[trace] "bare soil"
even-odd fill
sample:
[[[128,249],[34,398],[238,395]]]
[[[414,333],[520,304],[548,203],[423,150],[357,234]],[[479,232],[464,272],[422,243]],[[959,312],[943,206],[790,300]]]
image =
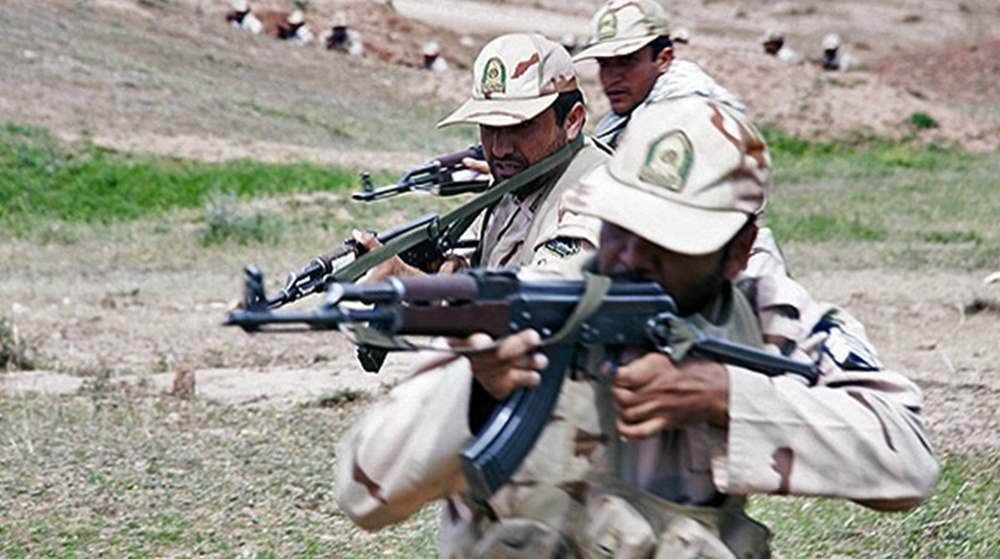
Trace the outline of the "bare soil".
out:
[[[397,170],[417,164],[430,155],[465,147],[470,136],[434,131],[433,123],[468,94],[468,69],[481,43],[499,32],[524,29],[582,35],[596,3],[549,0],[395,0],[392,7],[380,1],[310,0],[308,21],[318,33],[335,9],[344,9],[365,38],[368,57],[352,60],[317,49],[299,49],[267,37],[252,37],[227,26],[222,18],[229,2],[194,0],[41,0],[30,4],[0,1],[0,26],[6,48],[0,50],[0,120],[47,128],[66,140],[83,138],[116,149],[209,160],[307,161]],[[246,262],[267,263],[270,271],[295,269],[309,254],[150,248],[125,236],[62,246],[0,241],[0,310],[48,360],[46,370],[0,374],[0,384],[9,391],[77,392],[84,383],[111,382],[154,393],[175,391],[174,379],[194,373],[196,396],[247,405],[287,405],[347,390],[379,390],[401,378],[408,358],[395,355],[381,376],[366,375],[356,366],[351,346],[339,335],[249,336],[219,324],[239,293],[238,271]],[[744,99],[757,122],[813,139],[849,139],[874,134],[983,152],[1000,148],[1000,7],[993,0],[944,0],[868,2],[841,0],[820,3],[681,0],[670,4],[673,18],[692,31],[692,44],[679,46],[677,55],[697,62]],[[985,272],[835,267],[795,246],[787,248],[803,283],[820,298],[839,302],[864,322],[885,363],[919,381],[927,396],[927,422],[940,446],[996,450],[1000,444],[1000,346],[1000,283],[984,284]],[[757,39],[769,27],[785,28],[790,45],[806,54],[814,53],[823,34],[835,30],[866,65],[862,71],[830,74],[809,65],[784,65],[761,54]],[[416,70],[421,45],[431,37],[440,41],[453,69],[441,75]],[[580,66],[592,110],[599,115],[606,110],[593,67]],[[939,122],[939,127],[916,131],[906,120],[920,112]],[[284,2],[259,0],[261,9],[288,9]]]

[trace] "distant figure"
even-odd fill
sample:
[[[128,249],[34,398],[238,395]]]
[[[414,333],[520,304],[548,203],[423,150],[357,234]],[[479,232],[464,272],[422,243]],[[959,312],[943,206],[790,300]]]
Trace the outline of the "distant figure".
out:
[[[447,62],[440,54],[440,44],[436,41],[430,41],[424,45],[422,50],[423,58],[423,69],[437,72],[446,71],[450,68]]]
[[[226,13],[226,20],[234,26],[255,34],[261,34],[264,29],[262,22],[252,13],[250,4],[245,0],[233,0],[231,4],[231,11]]]
[[[690,40],[690,31],[684,27],[680,27],[670,32],[670,38],[673,44],[689,44]]]
[[[773,56],[784,62],[797,63],[802,61],[802,57],[795,51],[785,45],[785,39],[783,33],[775,30],[768,30],[765,34],[762,40],[763,47],[766,54]]]
[[[821,46],[823,53],[821,57],[820,64],[823,69],[833,71],[847,71],[856,69],[861,65],[856,57],[844,52],[841,48],[841,41],[839,35],[831,33],[825,36],[822,41]]]
[[[334,13],[331,19],[331,27],[322,34],[320,42],[328,50],[333,50],[343,52],[353,56],[363,56],[364,50],[361,34],[357,31],[349,27],[346,13],[339,11]]]
[[[313,42],[315,38],[312,32],[306,23],[303,10],[297,9],[290,13],[284,24],[279,24],[277,31],[279,39],[287,40],[298,45],[307,45]]]
[[[568,33],[563,35],[560,41],[561,45],[565,48],[570,55],[575,54],[578,49],[578,42],[577,38],[574,34]]]

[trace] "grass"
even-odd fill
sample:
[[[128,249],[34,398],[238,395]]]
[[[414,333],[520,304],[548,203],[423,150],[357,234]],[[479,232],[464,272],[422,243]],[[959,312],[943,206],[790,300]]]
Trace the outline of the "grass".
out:
[[[273,165],[242,161],[213,164],[160,157],[122,154],[87,144],[71,146],[58,143],[44,130],[8,125],[0,129],[0,204],[4,209],[0,225],[15,235],[31,235],[44,222],[99,224],[131,221],[165,214],[175,210],[202,207],[213,196],[223,194],[246,198],[327,191],[344,193],[358,187],[358,177],[353,171],[301,163]]]
[[[360,403],[324,407],[305,406],[284,410],[238,408],[199,401],[102,391],[72,398],[0,398],[0,436],[4,441],[0,463],[0,558],[161,557],[338,557],[409,556],[412,549],[429,558],[436,547],[436,519],[431,509],[407,524],[372,536],[359,531],[338,510],[332,497],[337,438],[353,420]]]
[[[337,509],[332,494],[336,468],[336,442],[366,404],[365,398],[331,396],[290,409],[243,408],[209,402],[121,392],[110,386],[71,398],[0,396],[0,510],[0,558],[166,557],[273,558],[284,557],[436,557],[436,506],[430,506],[407,522],[375,534],[362,533]],[[904,514],[879,514],[839,500],[757,497],[751,501],[750,513],[773,529],[775,555],[786,559],[824,557],[883,557],[993,559],[1000,551],[1000,460],[995,456],[944,453],[937,491],[921,507]]]
[[[862,145],[854,146],[841,143],[811,144],[772,133],[768,139],[773,148],[775,172],[772,200],[768,210],[768,222],[781,242],[830,247],[843,246],[848,251],[876,253],[882,266],[908,268],[928,265],[970,270],[991,268],[1000,260],[1000,230],[988,224],[1000,221],[1000,205],[983,202],[993,199],[1000,186],[1000,160],[995,154],[977,155],[931,147],[915,148],[903,143],[869,139]]]
[[[786,559],[839,556],[900,558],[953,557],[985,559],[1000,556],[1000,541],[996,537],[1000,521],[1000,461],[997,457],[972,454],[952,454],[945,452],[941,461],[942,470],[935,492],[920,507],[904,514],[883,514],[837,500],[825,499],[753,497],[749,511],[754,517],[768,525],[774,533],[773,550]]]
[[[94,382],[70,397],[0,396],[0,557],[375,557],[436,557],[436,507],[430,507],[409,521],[374,535],[361,532],[338,510],[332,498],[338,437],[368,402],[352,393],[335,394],[292,409],[254,409],[117,389],[111,383]],[[178,239],[189,239],[178,262],[201,250],[215,255],[239,244],[260,245],[260,251],[326,251],[330,239],[344,239],[351,227],[384,228],[455,202],[417,195],[371,204],[350,203],[346,197],[359,186],[354,171],[310,165],[212,164],[116,153],[87,145],[62,145],[41,129],[0,126],[0,234],[45,246],[97,241],[131,246],[129,223],[177,249]],[[882,266],[992,268],[1000,258],[1000,208],[991,203],[1000,184],[1000,158],[867,139],[860,144],[811,144],[770,133],[776,167],[774,195],[767,216],[779,240],[794,246],[876,253]],[[995,535],[1000,527],[1000,463],[995,457],[946,448],[938,488],[926,503],[910,513],[884,515],[836,500],[757,497],[750,512],[773,528],[775,555],[782,558],[835,557],[990,558],[999,555]],[[2,349],[20,357],[31,354],[10,328],[0,330]]]

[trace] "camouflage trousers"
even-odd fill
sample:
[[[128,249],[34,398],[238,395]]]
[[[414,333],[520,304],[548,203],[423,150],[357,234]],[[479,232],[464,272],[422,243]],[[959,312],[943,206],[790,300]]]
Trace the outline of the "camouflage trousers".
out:
[[[469,532],[460,538],[453,532],[447,535],[450,549],[442,549],[444,557],[487,559],[567,559],[571,558],[660,559],[765,559],[769,557],[769,530],[743,513],[743,498],[731,497],[720,507],[695,507],[676,505],[610,476],[596,475],[579,482],[557,485],[539,485],[528,492],[509,518],[497,519],[481,505],[469,503],[474,521],[464,526]]]

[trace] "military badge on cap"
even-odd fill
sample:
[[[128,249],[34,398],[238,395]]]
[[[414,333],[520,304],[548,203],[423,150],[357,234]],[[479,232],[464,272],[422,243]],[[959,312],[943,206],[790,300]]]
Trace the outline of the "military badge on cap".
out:
[[[639,173],[639,179],[645,182],[665,187],[676,192],[680,192],[684,185],[691,167],[693,152],[692,145],[686,134],[678,130],[674,130],[662,136],[650,144],[647,153],[644,163]]]
[[[502,60],[498,57],[494,57],[487,61],[484,68],[481,83],[481,90],[488,99],[490,95],[498,93],[502,94],[506,92],[506,69]]]
[[[616,36],[618,24],[615,13],[608,11],[604,15],[599,21],[597,27],[596,40],[599,41],[612,39]]]

